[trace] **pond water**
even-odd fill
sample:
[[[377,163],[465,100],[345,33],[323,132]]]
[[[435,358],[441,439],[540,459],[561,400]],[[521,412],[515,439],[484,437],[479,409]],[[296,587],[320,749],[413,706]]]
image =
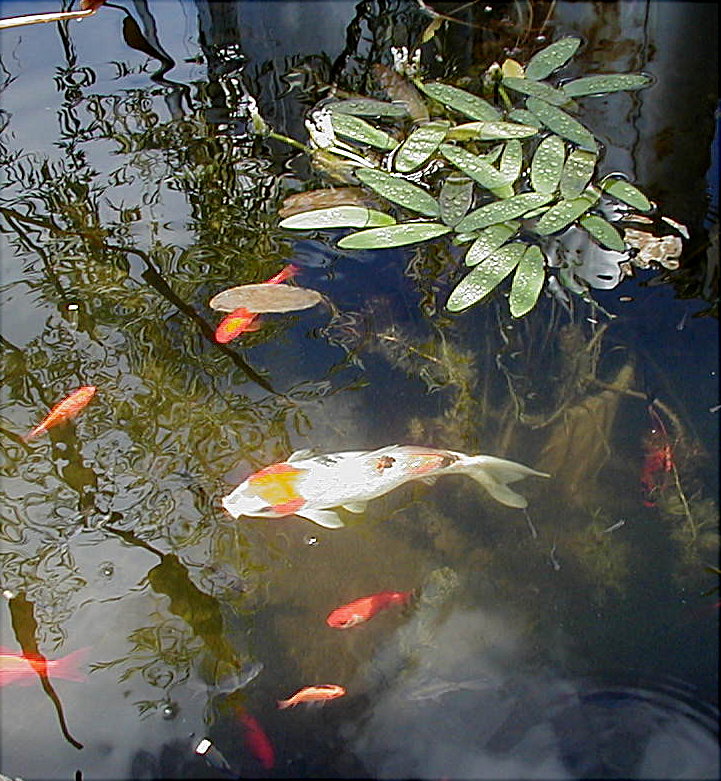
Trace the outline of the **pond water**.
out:
[[[304,119],[312,106],[331,95],[327,86],[387,99],[372,75],[392,66],[391,46],[415,48],[433,18],[415,1],[107,2],[87,20],[1,29],[2,129],[2,473],[0,641],[4,664],[37,654],[59,663],[12,680],[2,668],[0,772],[23,780],[249,777],[508,778],[713,778],[718,776],[718,128],[716,4],[679,2],[435,3],[438,12],[452,16],[420,47],[426,74],[474,90],[488,66],[511,56],[519,62],[566,34],[584,39],[569,76],[644,71],[654,80],[647,89],[579,100],[578,117],[603,145],[599,173],[622,172],[689,233],[678,263],[636,265],[621,282],[563,302],[545,293],[525,318],[511,318],[505,288],[458,315],[444,308],[449,293],[464,275],[463,247],[446,238],[389,249],[343,250],[336,243],[349,230],[293,231],[278,227],[285,198],[345,183],[280,136],[308,142]],[[528,509],[507,508],[462,474],[410,482],[371,501],[361,515],[340,510],[345,528],[328,529],[293,515],[274,520],[228,516],[220,500],[250,474],[306,448],[319,454],[379,448],[397,443],[509,458],[551,474],[519,482]],[[307,310],[259,315],[254,329],[223,345],[213,339],[221,315],[207,302],[225,288],[266,280],[291,263],[298,270],[290,284],[322,292],[324,302]],[[348,629],[331,628],[325,618],[335,607],[381,591],[413,592],[412,598]],[[75,419],[25,441],[51,407],[83,384],[98,390]],[[347,695],[324,704],[276,705],[304,686],[342,685]],[[39,12],[35,2],[2,2],[2,17]],[[249,99],[278,138],[253,134]]]

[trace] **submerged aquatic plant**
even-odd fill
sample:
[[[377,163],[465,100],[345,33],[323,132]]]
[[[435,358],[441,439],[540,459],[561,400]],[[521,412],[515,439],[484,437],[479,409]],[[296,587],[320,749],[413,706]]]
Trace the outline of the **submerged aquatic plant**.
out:
[[[378,76],[394,103],[363,96],[326,100],[312,111],[308,122],[313,160],[327,169],[331,164],[344,181],[359,182],[376,199],[402,209],[400,219],[360,201],[357,194],[283,218],[279,226],[292,230],[354,229],[337,243],[342,249],[383,249],[425,242],[453,234],[454,245],[469,244],[464,263],[472,270],[453,288],[445,307],[457,313],[485,299],[513,273],[509,299],[511,315],[521,318],[534,307],[545,285],[554,296],[567,302],[570,293],[589,298],[589,287],[609,288],[619,283],[639,246],[634,236],[615,226],[632,211],[650,213],[655,206],[619,172],[597,179],[600,142],[573,115],[579,98],[648,87],[652,77],[642,73],[593,75],[553,84],[549,79],[569,62],[581,44],[580,37],[567,36],[537,52],[524,67],[513,59],[490,66],[483,78],[490,100],[447,83],[422,80],[417,62],[394,51],[395,72]]]

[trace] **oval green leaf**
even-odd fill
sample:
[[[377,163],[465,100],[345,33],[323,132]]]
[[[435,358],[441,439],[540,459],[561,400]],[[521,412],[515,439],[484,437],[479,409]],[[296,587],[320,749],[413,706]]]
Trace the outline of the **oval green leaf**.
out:
[[[502,175],[506,178],[509,183],[514,183],[520,175],[523,161],[523,151],[520,141],[514,139],[506,142],[501,158],[499,168]]]
[[[465,265],[470,266],[476,265],[505,244],[518,230],[520,223],[516,221],[510,221],[490,226],[482,231],[480,233],[469,249],[465,257]]]
[[[539,220],[534,229],[539,235],[546,235],[563,230],[587,211],[598,201],[600,194],[595,190],[590,188],[581,195],[573,199],[559,201],[550,208]]]
[[[367,145],[386,151],[392,150],[398,145],[398,141],[384,131],[353,115],[340,113],[331,113],[331,123],[336,134]]]
[[[536,116],[526,109],[517,108],[508,113],[508,119],[512,120],[516,123],[532,127],[540,128],[544,126]]]
[[[404,117],[408,115],[408,112],[404,105],[392,103],[366,98],[353,98],[330,103],[325,106],[335,113],[341,113],[359,116],[398,117]]]
[[[374,228],[350,234],[339,241],[337,246],[343,249],[382,249],[426,241],[448,233],[452,228],[438,223],[420,222],[414,222]]]
[[[446,136],[450,123],[446,121],[434,121],[420,126],[413,131],[400,146],[394,159],[394,167],[398,172],[407,173],[419,168],[437,149]]]
[[[549,194],[555,192],[558,187],[565,160],[565,142],[557,135],[549,135],[541,141],[534,154],[531,164],[531,185],[537,192]]]
[[[480,120],[496,120],[500,118],[500,113],[489,103],[480,97],[451,85],[436,82],[428,83],[416,82],[417,87],[431,98],[473,119]]]
[[[568,82],[561,87],[562,91],[570,97],[578,97],[590,95],[598,95],[627,90],[637,90],[649,86],[653,81],[652,77],[641,73],[634,73],[630,74],[600,74],[581,78]]]
[[[554,71],[567,63],[575,53],[582,42],[580,38],[572,36],[562,38],[538,52],[529,60],[525,70],[526,78],[535,80],[544,79]]]
[[[391,216],[382,212],[364,207],[352,205],[335,206],[299,213],[286,218],[279,223],[279,227],[294,230],[301,230],[328,229],[350,227],[360,227],[358,228],[385,226],[395,224],[395,219]]]
[[[519,262],[526,249],[527,245],[520,242],[505,245],[472,269],[468,275],[464,277],[452,292],[445,307],[450,311],[455,312],[461,311],[480,301],[499,285],[513,270]]]
[[[439,195],[440,215],[442,220],[445,224],[454,227],[463,218],[472,204],[473,194],[473,182],[470,178],[457,174],[450,174],[444,181]]]
[[[363,183],[388,200],[424,215],[435,217],[439,215],[439,206],[435,199],[427,192],[421,188],[403,179],[378,170],[367,168],[359,168],[354,171],[355,176]]]
[[[542,290],[546,275],[544,254],[536,244],[527,247],[515,271],[509,298],[510,311],[513,317],[521,317],[528,313],[535,305]]]
[[[610,176],[604,179],[600,185],[601,189],[606,193],[619,200],[641,211],[650,211],[652,208],[652,204],[642,192],[624,179]]]
[[[440,144],[440,152],[454,165],[465,174],[487,189],[500,188],[509,184],[509,180],[498,170],[479,156],[473,154],[462,148],[447,144]]]
[[[591,214],[586,214],[581,217],[579,221],[581,225],[598,243],[607,248],[618,252],[622,252],[626,250],[626,246],[622,237],[614,226],[599,216]]]
[[[527,78],[509,77],[503,77],[502,84],[506,87],[520,93],[541,99],[550,104],[556,106],[562,106],[571,102],[570,97],[564,92],[544,82],[535,81]]]
[[[470,213],[455,227],[459,233],[467,233],[482,229],[494,224],[514,219],[552,200],[553,195],[533,192],[513,196],[507,199],[488,204]]]
[[[570,199],[578,197],[587,187],[594,173],[597,161],[597,154],[581,149],[576,149],[571,151],[564,166],[560,181],[560,192],[563,199]]]
[[[528,108],[545,126],[558,135],[576,144],[587,151],[596,152],[597,148],[594,136],[582,124],[560,109],[534,97],[529,97],[526,102]]]
[[[449,130],[446,136],[446,140],[497,140],[520,139],[535,135],[539,131],[536,126],[499,121],[480,121],[459,125]]]

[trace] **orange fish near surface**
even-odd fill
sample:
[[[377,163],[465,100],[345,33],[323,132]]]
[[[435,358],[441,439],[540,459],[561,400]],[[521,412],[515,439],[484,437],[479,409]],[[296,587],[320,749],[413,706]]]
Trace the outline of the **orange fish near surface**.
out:
[[[41,423],[24,436],[22,440],[26,441],[46,431],[50,428],[66,421],[77,414],[86,406],[96,393],[97,388],[94,386],[81,386],[52,408],[48,414]]]
[[[215,339],[217,343],[224,344],[229,342],[241,334],[258,330],[260,326],[256,321],[258,314],[249,310],[245,307],[240,307],[224,317],[218,325],[215,332]],[[280,284],[295,274],[297,269],[294,265],[288,265],[277,274],[267,280],[262,284]]]
[[[48,660],[40,656],[19,654],[0,646],[0,687],[10,684],[29,685],[39,676],[76,681],[84,681],[87,677],[78,669],[89,649],[85,648],[73,652],[57,660]]]
[[[323,684],[315,686],[308,686],[301,689],[286,700],[279,700],[277,704],[280,709],[291,707],[303,703],[323,701],[340,697],[345,695],[346,691],[344,687],[332,684]]]
[[[335,609],[327,616],[326,622],[331,628],[346,629],[369,620],[380,611],[393,604],[407,604],[412,596],[412,591],[403,592],[393,591],[384,591],[371,595],[362,597]]]

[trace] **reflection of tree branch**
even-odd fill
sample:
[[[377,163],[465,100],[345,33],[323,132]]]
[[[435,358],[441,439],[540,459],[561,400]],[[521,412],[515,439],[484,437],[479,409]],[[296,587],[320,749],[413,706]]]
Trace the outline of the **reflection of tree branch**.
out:
[[[34,614],[33,603],[26,599],[25,595],[21,593],[8,600],[14,634],[25,656],[33,658],[43,662],[42,669],[32,665],[40,679],[42,687],[53,703],[56,710],[61,731],[66,740],[77,749],[82,749],[83,745],[70,735],[65,719],[61,701],[49,680],[47,672],[47,660],[39,651],[37,641],[37,624]]]

